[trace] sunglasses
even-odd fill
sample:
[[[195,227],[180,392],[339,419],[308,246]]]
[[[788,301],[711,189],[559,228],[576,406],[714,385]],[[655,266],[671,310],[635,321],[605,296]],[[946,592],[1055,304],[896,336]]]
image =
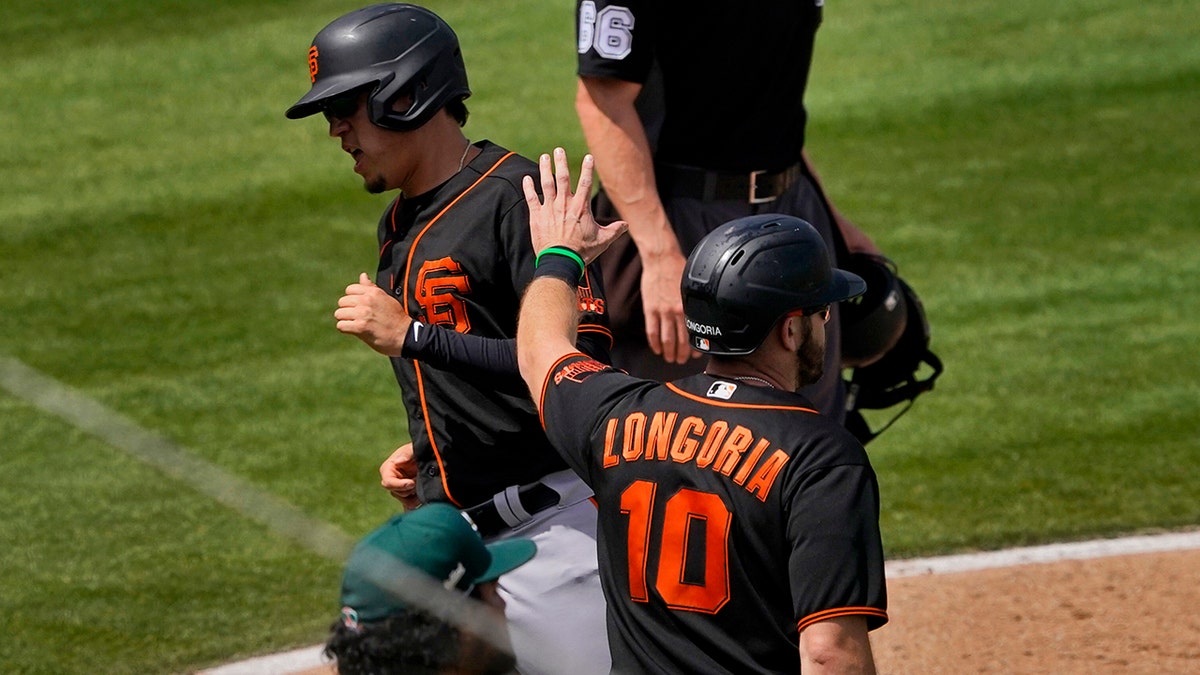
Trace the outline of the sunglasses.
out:
[[[327,121],[331,122],[335,119],[345,119],[354,115],[360,106],[361,90],[354,90],[319,102],[319,108],[325,117]]]
[[[823,321],[828,321],[830,316],[831,305],[826,304],[804,308],[795,311],[788,314],[788,316],[817,316]]]

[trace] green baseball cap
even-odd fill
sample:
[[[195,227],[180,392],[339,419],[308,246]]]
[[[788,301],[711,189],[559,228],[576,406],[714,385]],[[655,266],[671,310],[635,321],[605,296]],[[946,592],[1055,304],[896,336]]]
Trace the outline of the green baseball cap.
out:
[[[536,544],[530,539],[513,539],[486,545],[467,516],[449,504],[431,503],[393,517],[361,540],[350,554],[344,571],[341,590],[342,615],[347,623],[379,621],[402,610],[407,606],[395,591],[406,575],[420,574],[434,579],[448,589],[467,591],[478,583],[492,581],[530,560],[536,552]]]

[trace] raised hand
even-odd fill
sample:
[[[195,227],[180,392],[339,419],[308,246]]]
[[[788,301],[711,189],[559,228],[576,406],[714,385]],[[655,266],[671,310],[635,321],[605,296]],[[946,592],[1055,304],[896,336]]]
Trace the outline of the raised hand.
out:
[[[527,175],[522,183],[530,214],[530,229],[535,253],[552,246],[560,246],[575,250],[588,264],[596,259],[610,244],[628,230],[626,221],[618,221],[606,226],[599,225],[591,214],[589,201],[593,178],[594,159],[590,154],[584,156],[576,191],[572,192],[570,184],[571,179],[565,150],[556,147],[553,152],[553,169],[550,155],[544,153],[539,159],[540,182],[543,196],[537,194],[533,178]]]

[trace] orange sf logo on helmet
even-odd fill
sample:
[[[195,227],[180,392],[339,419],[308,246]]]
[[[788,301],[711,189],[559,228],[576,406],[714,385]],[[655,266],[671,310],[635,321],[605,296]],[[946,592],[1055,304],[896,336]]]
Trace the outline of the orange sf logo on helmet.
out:
[[[308,53],[308,60],[311,82],[315,83],[316,78],[319,68],[317,59],[318,55],[317,46],[312,45]]]

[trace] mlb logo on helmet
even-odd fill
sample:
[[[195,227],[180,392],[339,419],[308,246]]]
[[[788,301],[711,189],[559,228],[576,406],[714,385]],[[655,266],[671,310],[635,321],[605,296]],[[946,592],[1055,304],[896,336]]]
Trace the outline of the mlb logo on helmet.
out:
[[[696,348],[702,351],[708,351],[710,348],[710,343],[708,339],[704,338],[696,338],[695,342],[696,344]]]

